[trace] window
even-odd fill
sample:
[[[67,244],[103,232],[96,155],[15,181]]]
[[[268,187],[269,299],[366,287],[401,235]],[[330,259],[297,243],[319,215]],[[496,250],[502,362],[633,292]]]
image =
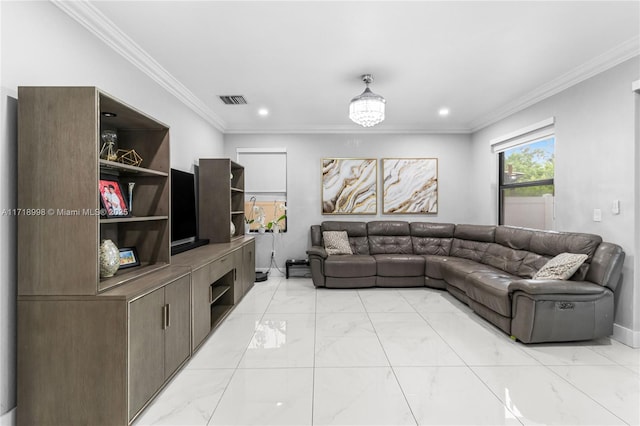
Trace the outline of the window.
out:
[[[250,232],[257,232],[261,226],[267,227],[269,223],[278,223],[279,231],[286,231],[287,227],[286,207],[287,201],[287,160],[285,148],[237,148],[237,160],[245,169],[245,218],[250,222],[249,227]]]
[[[554,130],[555,118],[551,117],[493,140],[490,142],[493,152],[498,154],[499,165],[498,176],[498,223],[502,224],[540,229],[553,229],[554,213],[554,166],[555,139]]]
[[[553,229],[554,188],[554,161],[555,137],[551,135],[544,138],[510,147],[499,152],[499,224],[518,226],[540,229]]]

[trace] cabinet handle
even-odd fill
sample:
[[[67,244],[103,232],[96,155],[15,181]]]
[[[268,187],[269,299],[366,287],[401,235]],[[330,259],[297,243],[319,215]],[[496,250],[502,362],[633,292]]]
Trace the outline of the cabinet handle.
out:
[[[237,268],[234,268],[234,281],[238,280],[237,279]]]
[[[166,319],[166,328],[169,328],[171,324],[170,321],[171,320],[170,313],[170,304],[167,304],[166,307],[166,314],[167,312]]]
[[[167,305],[163,305],[162,310],[162,328],[164,331],[167,327]]]

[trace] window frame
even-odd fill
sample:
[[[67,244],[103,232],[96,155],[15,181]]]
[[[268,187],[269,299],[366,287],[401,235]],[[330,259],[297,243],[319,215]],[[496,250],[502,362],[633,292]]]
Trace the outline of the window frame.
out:
[[[512,149],[529,145],[551,138],[553,138],[554,144],[554,153],[556,140],[555,133],[552,133],[546,136],[537,138],[524,142],[510,146],[507,148],[498,152],[498,225],[504,225],[504,195],[507,190],[521,188],[542,186],[553,185],[554,189],[554,197],[555,195],[555,160],[554,163],[554,178],[516,183],[505,183],[504,180],[505,153]]]

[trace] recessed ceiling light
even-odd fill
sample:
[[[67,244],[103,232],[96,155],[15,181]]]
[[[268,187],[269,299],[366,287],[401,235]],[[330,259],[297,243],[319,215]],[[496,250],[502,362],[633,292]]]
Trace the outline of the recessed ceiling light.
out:
[[[448,108],[440,108],[438,112],[440,116],[445,116],[449,115],[449,111],[450,112]]]
[[[262,108],[258,110],[258,114],[261,116],[267,116],[269,113],[268,109],[264,108]]]

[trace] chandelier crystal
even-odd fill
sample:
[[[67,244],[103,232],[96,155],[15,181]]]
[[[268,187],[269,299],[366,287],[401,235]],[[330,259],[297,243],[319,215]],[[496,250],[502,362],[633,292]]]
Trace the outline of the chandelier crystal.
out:
[[[372,92],[369,88],[369,84],[374,80],[371,74],[366,74],[361,76],[367,87],[363,93],[353,98],[350,103],[349,112],[349,118],[354,122],[364,127],[371,127],[382,122],[385,118],[385,108],[386,100],[381,96]]]

